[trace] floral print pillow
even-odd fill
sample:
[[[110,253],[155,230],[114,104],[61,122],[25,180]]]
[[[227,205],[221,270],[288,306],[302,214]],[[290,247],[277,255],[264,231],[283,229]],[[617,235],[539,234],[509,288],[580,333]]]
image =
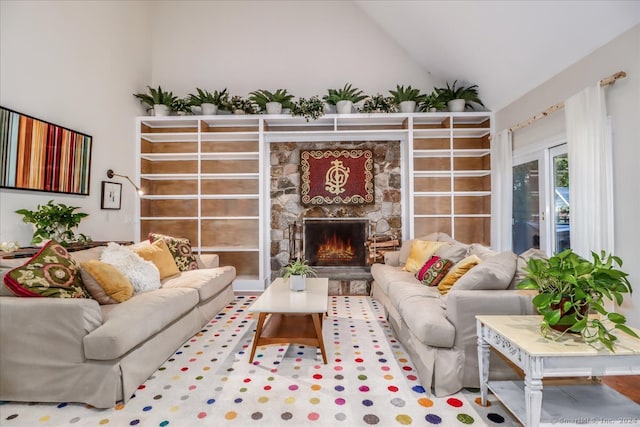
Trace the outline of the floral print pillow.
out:
[[[6,274],[4,280],[6,285],[16,296],[25,297],[83,298],[91,298],[83,285],[79,267],[63,246],[54,241],[50,241],[34,256],[25,264],[10,271]]]
[[[186,238],[178,238],[161,234],[153,233],[149,233],[149,241],[152,243],[158,240],[163,239],[167,245],[180,271],[196,270],[198,267],[197,260],[192,251],[190,240]]]

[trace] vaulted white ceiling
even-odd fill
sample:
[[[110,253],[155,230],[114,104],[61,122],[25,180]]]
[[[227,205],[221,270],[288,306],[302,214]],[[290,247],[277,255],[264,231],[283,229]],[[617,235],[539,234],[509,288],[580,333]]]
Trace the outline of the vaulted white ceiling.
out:
[[[479,84],[481,98],[489,109],[497,111],[640,22],[640,1],[491,1],[487,0],[465,1],[378,1],[357,0],[356,4],[426,70],[441,84],[458,80],[459,84]]]

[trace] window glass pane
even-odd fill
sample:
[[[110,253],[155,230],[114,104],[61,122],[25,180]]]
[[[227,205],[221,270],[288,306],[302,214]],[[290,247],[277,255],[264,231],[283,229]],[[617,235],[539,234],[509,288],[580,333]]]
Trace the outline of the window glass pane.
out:
[[[553,157],[554,212],[555,220],[554,222],[555,252],[559,252],[570,247],[570,221],[569,216],[570,210],[569,193],[568,157],[566,153]]]
[[[513,223],[512,227],[513,243],[513,251],[518,254],[523,252],[530,248],[540,248],[539,185],[539,165],[537,160],[514,166],[513,171]]]

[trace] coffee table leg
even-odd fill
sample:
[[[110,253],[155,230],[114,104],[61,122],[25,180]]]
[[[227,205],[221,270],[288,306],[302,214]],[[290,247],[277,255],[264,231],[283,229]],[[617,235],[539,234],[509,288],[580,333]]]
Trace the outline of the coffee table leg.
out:
[[[257,343],[260,337],[265,320],[266,316],[266,313],[260,312],[256,330],[256,332],[254,338],[250,356],[249,363],[252,363],[256,351]]]
[[[543,386],[542,377],[534,374],[531,372],[525,372],[525,391],[526,427],[538,427],[540,423],[543,392]]]
[[[313,320],[316,333],[324,364],[327,364],[327,361],[325,348],[323,338],[322,325],[322,321],[321,314],[317,313],[311,314]]]

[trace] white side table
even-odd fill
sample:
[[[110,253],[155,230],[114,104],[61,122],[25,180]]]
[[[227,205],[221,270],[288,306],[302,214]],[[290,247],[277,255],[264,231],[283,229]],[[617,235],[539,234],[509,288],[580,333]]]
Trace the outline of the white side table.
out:
[[[622,425],[627,426],[640,426],[640,406],[609,387],[600,383],[545,386],[543,395],[543,378],[564,377],[582,377],[616,375],[640,375],[640,341],[619,331],[615,354],[607,350],[597,350],[570,334],[565,334],[558,342],[544,338],[539,331],[542,316],[502,316],[483,315],[477,316],[478,352],[482,403],[486,404],[488,389],[527,427],[550,426]],[[490,346],[499,352],[524,371],[525,377],[524,381],[489,381],[489,360]]]

